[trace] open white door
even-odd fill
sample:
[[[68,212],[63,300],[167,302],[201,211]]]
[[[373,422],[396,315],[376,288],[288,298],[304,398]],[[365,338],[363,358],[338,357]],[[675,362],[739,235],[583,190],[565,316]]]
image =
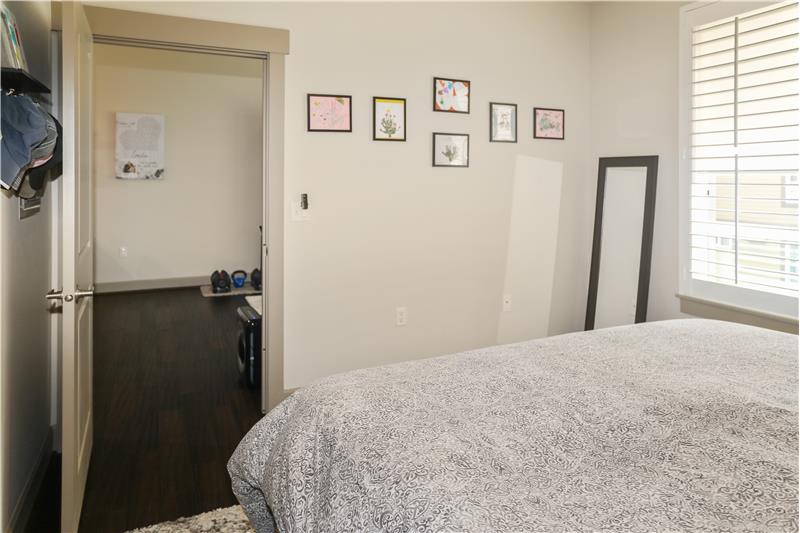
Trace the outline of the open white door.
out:
[[[79,2],[63,2],[62,7],[62,83],[63,135],[62,233],[63,253],[63,312],[62,345],[63,349],[62,390],[62,491],[61,532],[77,532],[92,449],[93,421],[92,395],[93,263],[92,178],[92,34],[82,6]]]

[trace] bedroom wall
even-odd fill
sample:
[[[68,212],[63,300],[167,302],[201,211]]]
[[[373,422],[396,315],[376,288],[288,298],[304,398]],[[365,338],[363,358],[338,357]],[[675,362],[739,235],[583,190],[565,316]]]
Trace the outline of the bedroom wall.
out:
[[[51,189],[44,198],[40,213],[20,221],[18,214],[18,199],[4,192],[0,194],[0,354],[0,487],[0,531],[20,531],[32,503],[41,469],[51,452],[49,390],[49,315],[43,295],[50,289],[50,212],[54,196]],[[31,2],[5,2],[16,18],[24,46],[29,69],[35,77],[49,84],[51,59],[49,46],[51,13],[49,1]]]
[[[597,158],[608,156],[659,155],[659,162],[650,289],[648,307],[648,321],[681,317],[679,299],[675,296],[678,291],[678,38],[680,2],[603,2],[591,4],[591,78],[591,136],[589,163],[592,176],[592,195],[596,194]]]
[[[285,387],[299,387],[321,376],[351,369],[443,354],[495,344],[498,340],[511,224],[512,194],[518,154],[563,163],[549,178],[563,181],[559,246],[549,329],[555,333],[580,328],[572,312],[585,298],[574,278],[584,279],[580,253],[586,206],[580,193],[585,177],[581,152],[585,149],[588,92],[586,86],[588,12],[581,4],[479,4],[443,4],[339,4],[247,6],[251,21],[291,30],[291,51],[287,59],[286,156],[287,202],[306,191],[316,206],[308,222],[286,222],[286,298]],[[354,100],[354,132],[349,135],[305,132],[306,92],[352,93]],[[408,143],[371,142],[371,96],[401,96],[408,99]],[[473,81],[470,116],[432,112],[432,76],[453,76]],[[431,136],[432,131],[471,133],[470,169],[431,168]],[[488,105],[490,101],[518,103],[518,144],[488,143]],[[567,108],[567,141],[532,140],[532,106]],[[408,326],[395,326],[395,307],[408,308]],[[551,286],[553,279],[540,280],[531,274],[528,287]],[[560,202],[550,189],[537,190],[552,202]],[[524,314],[524,305],[511,306],[510,315]],[[522,299],[528,288],[522,286],[510,296]],[[528,337],[536,336],[538,324],[531,320]],[[327,52],[335,42],[335,61]]]
[[[261,124],[262,66],[261,61],[211,55],[96,44],[94,53],[95,189],[95,279],[100,290],[196,284],[218,268],[251,270],[259,265],[259,226],[261,222]],[[115,112],[164,113],[166,137],[164,180],[121,180],[114,178]],[[127,248],[127,257],[121,255],[120,247]]]
[[[554,280],[531,279],[526,295],[542,284],[553,287],[548,332],[558,333],[582,328],[588,278],[593,197],[585,156],[588,145],[589,8],[583,3],[467,3],[463,4],[381,3],[225,3],[152,3],[109,3],[113,7],[290,29],[291,50],[286,59],[285,176],[286,201],[285,256],[285,387],[297,387],[330,373],[491,345],[497,341],[506,269],[516,155],[521,154],[562,164],[562,186]],[[305,97],[309,91],[354,95],[353,134],[306,133]],[[371,96],[400,96],[408,99],[408,143],[383,143],[371,141]],[[432,113],[432,76],[467,78],[473,82],[471,115]],[[432,131],[471,133],[470,169],[431,168],[431,136]],[[519,105],[519,144],[488,143],[488,101],[514,102]],[[567,141],[532,140],[532,106],[567,109]],[[310,220],[293,221],[290,207],[303,192],[310,196]],[[395,327],[395,307],[408,307],[408,326]],[[535,336],[542,326],[531,323],[528,336]],[[512,307],[511,313],[523,312],[524,306]]]

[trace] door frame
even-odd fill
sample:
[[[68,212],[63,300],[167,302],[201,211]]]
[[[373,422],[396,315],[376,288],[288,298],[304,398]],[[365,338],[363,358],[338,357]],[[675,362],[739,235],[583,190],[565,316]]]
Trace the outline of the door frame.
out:
[[[286,30],[119,10],[92,6],[82,6],[89,22],[94,41],[114,44],[242,57],[259,58],[264,61],[263,95],[262,200],[262,223],[264,227],[261,250],[266,276],[262,298],[262,337],[268,340],[262,344],[262,410],[265,414],[285,397],[283,373],[283,341],[284,307],[283,303],[284,227],[284,117],[285,57],[289,52],[289,34]],[[62,31],[62,4],[54,1],[52,8],[52,31]],[[63,347],[56,343],[51,346],[51,359],[59,362]],[[63,437],[73,429],[63,427],[68,420],[62,417],[55,432]],[[54,254],[51,268],[60,270],[61,262],[60,254]],[[56,393],[63,379],[59,371],[53,386]],[[59,219],[52,222],[61,228],[60,212]],[[54,248],[60,248],[60,241],[52,243]],[[51,327],[57,331],[57,323],[51,323]]]
[[[284,357],[284,123],[285,79],[285,57],[289,52],[289,30],[121,10],[85,5],[84,9],[96,42],[264,59],[263,113],[262,223],[264,227],[261,256],[267,274],[262,295],[262,308],[266,319],[262,321],[262,337],[268,340],[262,347],[262,409],[265,414],[289,394],[284,388],[283,364]],[[53,30],[61,31],[60,3],[54,2]]]

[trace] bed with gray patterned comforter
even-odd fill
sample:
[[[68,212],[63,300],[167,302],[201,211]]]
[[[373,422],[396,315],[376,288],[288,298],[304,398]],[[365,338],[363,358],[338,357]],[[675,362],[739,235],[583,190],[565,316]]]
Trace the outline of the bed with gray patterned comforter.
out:
[[[798,525],[798,337],[736,324],[702,320],[675,320],[578,333],[330,376],[298,391],[266,415],[242,440],[228,465],[235,493],[257,531],[403,532],[642,531],[797,531]]]

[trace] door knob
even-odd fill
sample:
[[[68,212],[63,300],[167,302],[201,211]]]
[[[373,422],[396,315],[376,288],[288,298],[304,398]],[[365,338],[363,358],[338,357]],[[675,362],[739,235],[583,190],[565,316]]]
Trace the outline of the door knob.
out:
[[[45,298],[48,300],[62,300],[63,298],[63,291],[61,290],[56,291],[55,289],[52,289],[46,293]]]
[[[79,288],[78,287],[74,293],[74,296],[76,300],[84,297],[92,297],[94,294],[94,287],[93,285],[88,288],[89,289],[83,290]]]
[[[90,297],[94,295],[94,286],[90,286],[87,290],[78,289],[72,294],[63,294],[63,290],[57,290],[53,289],[46,293],[45,298],[48,300],[62,300],[66,302],[70,302],[84,297]]]

